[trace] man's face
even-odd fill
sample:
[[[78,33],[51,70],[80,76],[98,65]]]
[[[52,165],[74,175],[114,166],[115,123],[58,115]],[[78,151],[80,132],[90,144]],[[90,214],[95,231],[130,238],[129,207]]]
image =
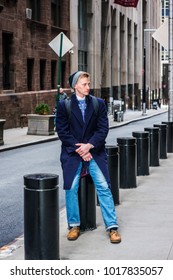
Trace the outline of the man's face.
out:
[[[90,91],[90,79],[86,77],[81,77],[80,79],[80,76],[74,88],[77,96],[81,97],[82,98],[88,95]]]

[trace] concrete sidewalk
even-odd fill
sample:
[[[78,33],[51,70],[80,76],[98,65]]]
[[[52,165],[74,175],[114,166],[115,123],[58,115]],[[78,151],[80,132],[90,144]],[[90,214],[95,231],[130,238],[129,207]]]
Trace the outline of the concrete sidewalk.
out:
[[[65,260],[173,260],[173,189],[172,185],[173,177],[173,154],[169,153],[167,159],[160,160],[160,166],[156,167],[150,167],[150,176],[137,176],[137,188],[129,189],[120,189],[120,205],[116,206],[117,216],[118,214],[119,229],[123,241],[119,244],[110,244],[108,236],[105,230],[99,206],[96,206],[96,218],[97,228],[92,231],[84,231],[77,240],[73,242],[67,240],[66,236],[67,234],[66,213],[64,208],[60,213],[60,259]],[[7,260],[24,260],[24,236],[20,236],[9,245],[0,248],[0,259]],[[110,127],[121,125],[138,118],[151,117],[151,115],[166,112],[162,109],[158,110],[149,110],[146,116],[142,116],[137,112],[126,112],[124,121],[119,123],[113,122],[110,116]],[[5,137],[6,145],[10,145],[10,136],[8,139],[8,132]],[[46,141],[47,137],[43,139],[40,141]],[[20,129],[24,133],[24,129]],[[22,145],[22,140],[19,145]],[[17,140],[17,131],[16,138]]]

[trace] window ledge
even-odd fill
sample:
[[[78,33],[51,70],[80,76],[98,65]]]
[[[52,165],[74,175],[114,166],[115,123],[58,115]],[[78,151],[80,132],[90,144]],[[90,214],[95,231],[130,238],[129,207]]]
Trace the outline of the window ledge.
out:
[[[35,20],[31,19],[27,19],[26,18],[27,24],[31,25],[35,25],[45,28],[47,28],[48,25],[40,21]]]
[[[60,32],[64,32],[64,33],[68,31],[69,30],[56,26],[52,25],[51,28],[53,30],[59,30]]]

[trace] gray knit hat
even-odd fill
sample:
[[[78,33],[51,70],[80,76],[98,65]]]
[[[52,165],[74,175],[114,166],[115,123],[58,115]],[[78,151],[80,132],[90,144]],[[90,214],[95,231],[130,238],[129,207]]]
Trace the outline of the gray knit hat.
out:
[[[78,71],[76,72],[71,75],[70,76],[68,81],[70,86],[70,87],[74,89],[75,86],[80,75],[85,74],[85,73],[88,74],[87,72],[82,71]]]

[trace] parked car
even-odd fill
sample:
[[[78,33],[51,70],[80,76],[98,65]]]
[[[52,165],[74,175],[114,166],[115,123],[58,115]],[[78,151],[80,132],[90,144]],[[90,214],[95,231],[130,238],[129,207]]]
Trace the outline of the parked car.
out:
[[[157,101],[153,101],[152,105],[154,110],[155,108],[157,111],[158,107],[158,102]]]

